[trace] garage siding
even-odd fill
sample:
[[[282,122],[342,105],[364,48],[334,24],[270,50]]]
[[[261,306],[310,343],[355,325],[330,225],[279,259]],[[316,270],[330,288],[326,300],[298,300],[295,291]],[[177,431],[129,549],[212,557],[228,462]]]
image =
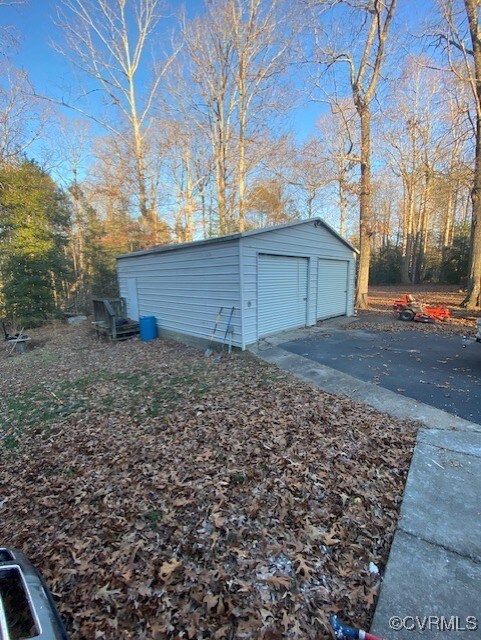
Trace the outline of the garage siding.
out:
[[[126,299],[128,315],[134,310],[134,303],[129,301],[129,279],[135,278],[138,298],[138,310],[140,316],[155,315],[159,330],[165,329],[197,338],[210,339],[220,306],[224,307],[222,319],[216,333],[218,341],[222,341],[231,307],[235,307],[232,323],[234,328],[233,341],[234,346],[242,347],[240,304],[239,242],[234,240],[206,246],[194,246],[178,250],[119,258],[117,264],[120,295]]]
[[[344,315],[347,313],[348,278],[349,276],[349,262],[344,260],[337,260],[320,258],[318,262],[317,314],[317,320]]]
[[[244,331],[244,343],[248,345],[256,342],[259,338],[258,327],[258,309],[257,300],[258,280],[257,265],[259,253],[309,258],[309,262],[307,291],[308,291],[307,325],[314,325],[317,320],[317,302],[318,258],[327,258],[349,261],[348,304],[347,315],[352,315],[354,311],[353,305],[354,293],[355,259],[353,251],[322,225],[316,226],[314,221],[306,223],[275,230],[257,235],[245,236],[240,239],[242,292],[241,296],[242,300]]]
[[[308,259],[295,257],[264,254],[259,254],[258,259],[258,333],[260,337],[289,328],[302,326],[306,324],[307,308]]]

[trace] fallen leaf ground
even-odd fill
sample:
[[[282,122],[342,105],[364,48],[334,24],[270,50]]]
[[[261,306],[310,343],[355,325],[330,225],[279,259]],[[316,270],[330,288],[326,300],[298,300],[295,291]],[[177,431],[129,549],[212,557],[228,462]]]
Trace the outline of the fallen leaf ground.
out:
[[[96,341],[87,328],[56,327],[33,332],[35,349],[22,356],[1,357],[0,408],[0,515],[2,544],[23,550],[43,573],[54,594],[73,639],[236,638],[328,638],[327,615],[335,610],[348,620],[368,627],[381,577],[369,569],[370,562],[383,570],[394,532],[414,438],[414,430],[363,405],[323,393],[246,354],[234,354],[217,361],[198,350],[163,341],[110,344]]]
[[[474,336],[477,317],[481,317],[481,313],[477,312],[466,311],[461,305],[466,294],[459,290],[458,286],[452,285],[423,284],[415,285],[369,286],[369,311],[358,311],[358,316],[355,320],[355,328],[370,330],[380,330],[395,333],[403,331],[419,331],[433,333],[463,334]],[[401,298],[404,293],[412,293],[418,302],[429,305],[446,305],[451,311],[452,317],[441,322],[425,324],[418,322],[402,322],[392,312],[393,302]],[[342,328],[349,329],[354,327],[346,323]]]

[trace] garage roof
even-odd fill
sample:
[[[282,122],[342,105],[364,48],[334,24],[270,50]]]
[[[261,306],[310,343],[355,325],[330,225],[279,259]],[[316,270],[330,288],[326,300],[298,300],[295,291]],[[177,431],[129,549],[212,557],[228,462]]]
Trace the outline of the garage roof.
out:
[[[341,242],[351,250],[358,254],[360,252],[320,217],[308,218],[310,219],[299,220],[279,225],[230,234],[191,242],[160,246],[154,247],[150,249],[141,250],[126,254],[116,256],[116,259],[132,258],[145,255],[161,253],[183,249],[188,247],[206,245],[233,240],[254,235],[258,235],[267,232],[314,222],[316,226],[323,226]]]

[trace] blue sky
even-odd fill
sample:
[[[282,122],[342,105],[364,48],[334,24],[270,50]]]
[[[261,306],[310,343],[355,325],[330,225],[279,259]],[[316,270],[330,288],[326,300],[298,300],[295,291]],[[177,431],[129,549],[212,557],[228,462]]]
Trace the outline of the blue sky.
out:
[[[26,70],[36,90],[39,94],[58,99],[64,97],[69,101],[69,95],[78,96],[73,70],[69,62],[53,49],[52,42],[61,42],[62,36],[60,29],[54,24],[59,0],[27,0],[25,6],[17,8],[10,7],[2,8],[0,15],[4,25],[14,25],[20,38],[18,50],[12,57],[15,65]],[[302,90],[306,67],[293,66],[293,83],[299,90],[299,99],[290,114],[287,126],[301,142],[314,133],[316,120],[328,107],[323,103],[310,101]],[[398,0],[398,6],[390,36],[396,38],[398,34],[421,33],[423,24],[433,14],[435,0]],[[202,11],[206,0],[186,0],[185,4],[188,17]],[[407,53],[401,45],[398,49],[399,61],[390,67],[388,75],[393,77],[400,72],[403,65],[400,58]],[[321,212],[334,224],[337,219],[337,208],[332,206],[326,201],[327,210]],[[41,161],[42,157],[42,145],[41,140],[29,149],[29,154]],[[167,7],[173,15],[182,8],[183,3],[176,0],[166,0]],[[173,17],[163,22],[166,34],[172,30],[176,23]],[[69,175],[64,175],[61,164],[53,173],[62,180],[70,180]],[[417,50],[422,46],[421,40],[416,40],[410,42],[410,51]],[[72,110],[63,109],[65,117],[78,119],[79,115]],[[102,134],[106,131],[94,124],[90,128],[93,134]],[[340,23],[339,28],[343,31],[349,32],[349,24]],[[339,67],[340,75],[346,81],[345,69]],[[336,20],[336,15],[329,12],[329,20]],[[377,161],[373,158],[374,166]]]
[[[72,79],[72,70],[68,62],[52,48],[52,41],[61,41],[61,33],[54,21],[59,0],[30,0],[24,7],[7,7],[2,9],[2,20],[4,24],[13,25],[17,30],[20,37],[19,49],[14,58],[15,64],[27,70],[36,89],[41,94],[58,98],[66,94],[68,87],[76,84]],[[401,31],[417,32],[423,23],[433,10],[433,0],[399,0],[398,10],[392,32]],[[322,104],[311,102],[304,98],[299,101],[291,116],[291,125],[294,133],[301,140],[307,137],[313,132],[316,120],[325,108]],[[201,10],[205,0],[187,0],[186,9],[189,16]],[[173,0],[167,3],[173,13],[182,7],[181,3]],[[173,18],[164,22],[168,31],[176,24]],[[67,117],[75,114],[66,110]],[[298,79],[296,83],[301,84],[302,80]],[[299,79],[299,70],[295,71]]]
[[[20,44],[19,51],[15,58],[16,63],[28,71],[38,91],[46,91],[52,87],[58,78],[68,73],[67,67],[51,48],[50,42],[56,31],[52,21],[56,5],[55,0],[32,0],[29,4],[22,7],[8,7],[3,10],[3,23],[14,25],[20,36]]]
[[[32,81],[38,92],[48,95],[57,95],[62,89],[71,84],[71,67],[68,63],[52,46],[52,42],[61,42],[62,38],[61,30],[56,25],[57,8],[61,4],[56,0],[28,0],[23,7],[7,7],[2,10],[2,22],[7,25],[13,25],[20,36],[20,45],[18,53],[14,57],[16,64],[29,72]],[[201,9],[204,0],[189,0],[188,5],[189,14]],[[174,19],[166,20],[166,27],[169,31],[174,25]],[[173,11],[182,5],[176,2],[170,2]]]

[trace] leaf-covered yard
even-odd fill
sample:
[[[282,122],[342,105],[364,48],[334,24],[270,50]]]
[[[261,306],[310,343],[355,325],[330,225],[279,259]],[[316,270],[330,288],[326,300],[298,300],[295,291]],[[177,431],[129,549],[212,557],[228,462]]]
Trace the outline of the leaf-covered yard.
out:
[[[466,294],[457,285],[451,285],[423,283],[418,285],[381,285],[369,287],[369,310],[359,311],[356,319],[352,319],[355,327],[350,322],[341,328],[350,329],[354,328],[372,331],[386,331],[392,333],[407,331],[464,335],[474,337],[476,321],[481,316],[480,312],[468,311],[461,306]],[[401,298],[406,293],[412,294],[418,303],[430,306],[444,305],[450,309],[451,317],[433,324],[426,324],[419,322],[402,322],[393,312],[393,302]]]
[[[37,331],[37,348],[27,354],[8,359],[1,355],[0,432],[0,518],[3,544],[23,550],[43,573],[55,596],[73,639],[236,638],[328,638],[327,616],[334,610],[350,621],[368,626],[381,579],[370,562],[383,569],[392,539],[414,439],[414,430],[362,405],[321,392],[243,353],[217,361],[194,349],[168,342],[99,344],[86,327]]]

